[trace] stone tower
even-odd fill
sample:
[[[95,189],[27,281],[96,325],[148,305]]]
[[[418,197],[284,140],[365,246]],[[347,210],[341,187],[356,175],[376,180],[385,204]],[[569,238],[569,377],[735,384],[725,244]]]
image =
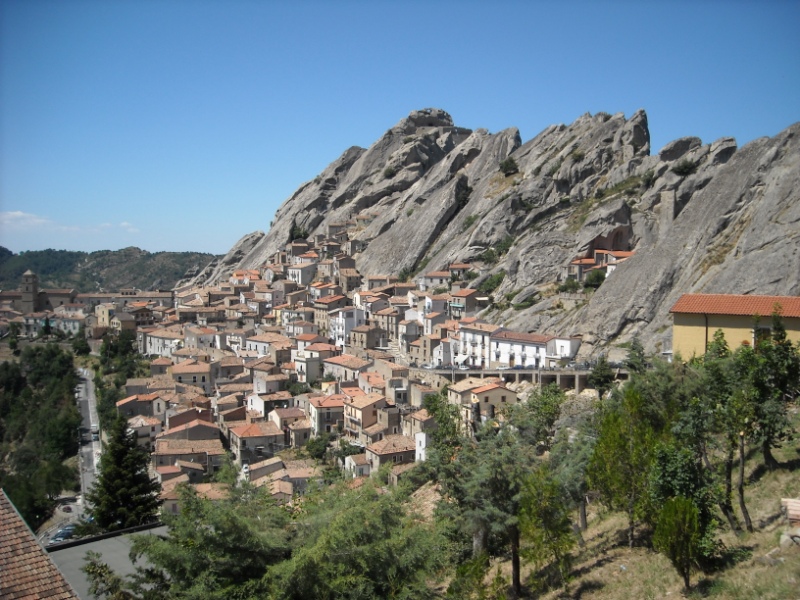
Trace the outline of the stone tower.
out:
[[[38,283],[38,276],[29,269],[22,275],[21,298],[21,313],[26,314],[38,311],[38,298],[39,292]]]

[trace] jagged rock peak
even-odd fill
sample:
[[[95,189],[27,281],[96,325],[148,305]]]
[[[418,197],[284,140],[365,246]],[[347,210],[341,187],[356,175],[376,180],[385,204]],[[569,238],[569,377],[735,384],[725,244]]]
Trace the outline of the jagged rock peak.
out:
[[[402,120],[392,129],[397,130],[405,134],[410,134],[421,128],[442,127],[453,127],[454,123],[452,118],[449,113],[441,109],[435,108],[427,108],[413,111],[408,116]]]

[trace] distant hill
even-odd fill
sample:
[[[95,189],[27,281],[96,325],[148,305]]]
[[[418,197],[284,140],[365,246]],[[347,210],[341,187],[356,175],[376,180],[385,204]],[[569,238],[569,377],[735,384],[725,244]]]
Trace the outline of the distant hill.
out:
[[[38,274],[41,288],[74,288],[80,292],[109,291],[124,288],[137,288],[143,290],[170,289],[185,277],[189,277],[216,258],[213,254],[190,252],[163,252],[151,253],[135,247],[130,247],[116,251],[103,250],[90,253],[61,250],[26,251],[16,254],[0,246],[0,290],[17,290],[23,273],[29,269]]]

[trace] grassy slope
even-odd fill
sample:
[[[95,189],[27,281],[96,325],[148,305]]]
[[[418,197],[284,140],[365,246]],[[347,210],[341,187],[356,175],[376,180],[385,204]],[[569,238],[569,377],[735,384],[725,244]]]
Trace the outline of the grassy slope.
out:
[[[766,472],[761,465],[761,455],[751,449],[746,466],[745,499],[756,532],[738,538],[725,528],[718,536],[729,549],[741,549],[739,562],[715,572],[693,574],[691,597],[725,600],[779,600],[800,598],[800,547],[774,555],[781,563],[773,566],[765,564],[764,556],[777,547],[781,533],[789,527],[780,510],[780,498],[800,497],[800,439],[795,439],[776,451],[775,456],[785,467],[774,472]],[[573,551],[574,558],[568,587],[544,588],[538,596],[531,566],[523,566],[523,583],[528,585],[530,596],[549,600],[572,599],[636,600],[683,597],[683,582],[666,558],[645,547],[627,548],[625,515],[607,512],[595,505],[590,511],[589,529],[584,535],[584,546]],[[506,560],[494,564],[489,575],[493,577],[497,567],[510,579],[510,563]],[[796,407],[794,413],[795,428],[800,430],[800,410]],[[734,490],[734,506],[738,517],[738,498]]]

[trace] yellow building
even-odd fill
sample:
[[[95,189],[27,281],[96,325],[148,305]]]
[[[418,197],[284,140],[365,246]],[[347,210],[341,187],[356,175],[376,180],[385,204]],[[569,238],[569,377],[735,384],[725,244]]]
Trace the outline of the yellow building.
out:
[[[673,315],[673,354],[686,359],[704,354],[707,346],[718,329],[722,331],[729,346],[733,350],[744,344],[753,344],[758,337],[769,332],[771,327],[772,315],[776,310],[781,314],[788,338],[796,345],[800,340],[800,297],[712,294],[683,294],[670,311]]]

